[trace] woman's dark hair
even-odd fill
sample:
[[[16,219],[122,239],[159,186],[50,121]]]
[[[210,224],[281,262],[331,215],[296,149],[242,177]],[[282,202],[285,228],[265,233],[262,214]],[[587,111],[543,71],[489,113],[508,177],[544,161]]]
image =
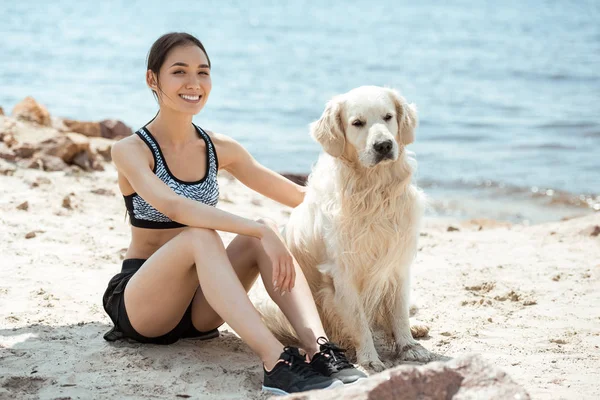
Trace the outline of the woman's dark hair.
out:
[[[195,45],[201,49],[207,57],[209,68],[211,67],[210,59],[201,41],[192,35],[184,32],[172,32],[163,35],[155,41],[150,50],[147,57],[147,70],[151,70],[156,75],[157,81],[157,85],[160,91],[160,84],[158,80],[159,71],[168,55],[171,50],[179,46]],[[153,89],[153,94],[158,98],[157,94]]]

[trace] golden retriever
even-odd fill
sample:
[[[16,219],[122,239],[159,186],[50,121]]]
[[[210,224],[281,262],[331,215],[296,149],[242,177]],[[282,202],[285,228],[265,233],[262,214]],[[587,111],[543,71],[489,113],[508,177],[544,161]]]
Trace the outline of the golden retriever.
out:
[[[384,368],[375,347],[371,329],[380,327],[393,344],[401,359],[425,362],[433,359],[433,355],[413,339],[409,322],[410,269],[417,252],[417,242],[425,202],[423,194],[411,181],[415,160],[407,153],[406,146],[414,141],[417,116],[415,105],[409,104],[396,90],[365,85],[333,98],[327,105],[320,119],[311,125],[311,135],[324,149],[309,178],[304,202],[293,211],[284,232],[286,242],[307,278],[326,331],[332,341],[356,350],[357,363],[378,372]],[[263,314],[269,327],[282,338],[289,338],[290,328],[282,315],[271,311]]]

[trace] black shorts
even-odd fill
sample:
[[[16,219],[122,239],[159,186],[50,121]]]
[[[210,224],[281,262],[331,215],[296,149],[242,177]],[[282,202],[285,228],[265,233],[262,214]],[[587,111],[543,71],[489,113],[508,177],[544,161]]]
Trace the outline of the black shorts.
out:
[[[207,332],[200,332],[193,326],[192,321],[191,312],[192,306],[191,302],[181,320],[175,328],[169,332],[161,336],[151,338],[143,336],[135,331],[130,322],[125,308],[124,295],[124,291],[128,282],[144,263],[146,259],[125,259],[123,263],[121,272],[113,277],[110,281],[103,297],[103,305],[106,312],[112,320],[114,327],[104,335],[104,339],[108,341],[115,341],[122,338],[129,338],[142,343],[165,344],[171,344],[183,338],[192,338],[204,340],[220,336],[217,329]]]

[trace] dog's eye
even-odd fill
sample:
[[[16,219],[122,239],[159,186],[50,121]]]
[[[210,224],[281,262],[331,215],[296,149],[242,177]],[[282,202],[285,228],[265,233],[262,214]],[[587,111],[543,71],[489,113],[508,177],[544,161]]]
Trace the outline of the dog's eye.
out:
[[[385,115],[383,119],[386,121],[388,121],[392,119],[393,117],[393,115],[389,113]]]
[[[364,122],[358,119],[356,121],[355,119],[352,123],[353,126],[360,127],[364,125]]]

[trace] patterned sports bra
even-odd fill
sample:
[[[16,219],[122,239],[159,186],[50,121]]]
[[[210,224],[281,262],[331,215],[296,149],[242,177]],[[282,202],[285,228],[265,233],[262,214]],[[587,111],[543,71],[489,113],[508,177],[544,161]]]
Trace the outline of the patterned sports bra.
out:
[[[141,128],[136,133],[146,144],[150,149],[154,158],[154,165],[153,172],[175,192],[179,195],[212,206],[216,206],[219,195],[219,188],[217,179],[218,161],[215,148],[208,134],[194,124],[199,136],[206,142],[206,174],[200,181],[188,182],[180,180],[173,175],[169,169],[158,143],[146,127]],[[150,205],[136,193],[124,197],[125,203],[130,219],[131,225],[135,227],[154,229],[166,229],[183,227],[187,226],[173,221]]]

